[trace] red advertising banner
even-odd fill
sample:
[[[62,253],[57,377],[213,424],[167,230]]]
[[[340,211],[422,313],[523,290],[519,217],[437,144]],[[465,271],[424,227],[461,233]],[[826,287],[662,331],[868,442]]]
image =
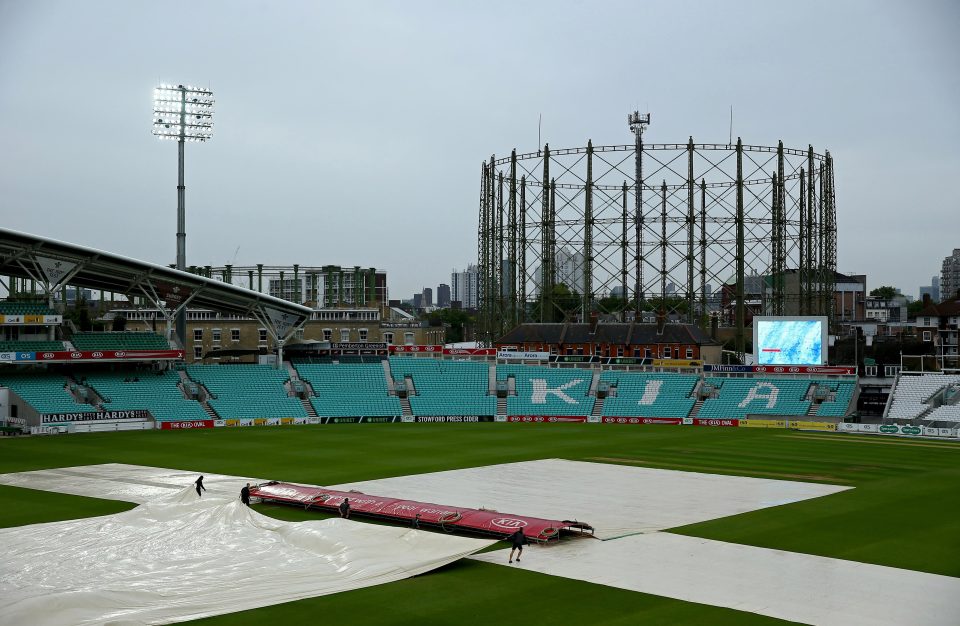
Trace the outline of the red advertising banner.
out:
[[[35,352],[35,360],[39,362],[46,361],[99,361],[122,360],[181,360],[185,357],[183,350],[129,350],[123,351],[109,350],[101,351],[63,351]]]
[[[214,428],[214,420],[195,420],[193,421],[168,421],[160,422],[160,428],[166,430],[183,430],[207,428]]]
[[[854,375],[858,372],[854,366],[825,366],[813,365],[801,366],[779,365],[704,365],[704,372],[709,373],[748,373],[771,374],[809,374],[832,375]]]
[[[740,419],[694,419],[692,424],[699,426],[724,427],[738,427]]]
[[[811,374],[834,375],[852,375],[856,374],[856,368],[852,367],[838,366],[807,366],[767,365],[752,366],[755,373],[789,374]]]
[[[607,424],[657,424],[678,425],[682,424],[682,418],[654,417],[644,417],[606,416],[602,418],[601,422]]]
[[[443,345],[391,345],[389,349],[391,353],[443,353]]]
[[[536,415],[515,415],[511,416],[507,416],[506,420],[509,422],[547,423],[557,423],[564,422],[585,423],[587,420],[587,416],[558,416]]]
[[[497,348],[443,348],[442,353],[448,356],[497,356]]]

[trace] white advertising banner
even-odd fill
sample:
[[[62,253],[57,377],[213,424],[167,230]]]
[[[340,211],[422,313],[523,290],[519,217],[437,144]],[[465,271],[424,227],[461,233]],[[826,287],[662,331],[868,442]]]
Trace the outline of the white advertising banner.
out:
[[[501,360],[513,359],[520,360],[549,360],[550,354],[549,352],[531,352],[509,351],[499,351],[496,357]]]

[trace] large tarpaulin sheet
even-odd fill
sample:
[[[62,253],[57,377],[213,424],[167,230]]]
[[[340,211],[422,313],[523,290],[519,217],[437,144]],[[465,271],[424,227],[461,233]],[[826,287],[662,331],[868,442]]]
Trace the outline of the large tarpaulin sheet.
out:
[[[490,541],[334,519],[294,523],[275,520],[259,514],[240,503],[236,491],[228,495],[207,493],[201,498],[190,486],[157,498],[124,513],[102,517],[0,529],[0,623],[45,626],[118,623],[170,623],[248,609],[390,582],[431,571],[490,545]]]
[[[48,469],[4,474],[0,474],[0,484],[75,495],[137,503],[143,503],[177,492],[190,485],[199,477],[201,472],[115,463]],[[238,495],[244,484],[261,482],[261,479],[206,473],[204,477],[204,484],[211,494]]]
[[[960,579],[951,577],[799,553],[749,546],[660,532],[604,541],[573,541],[547,546],[532,546],[523,553],[523,569],[645,593],[765,615],[794,622],[827,626],[887,625],[910,626],[956,626],[960,612]],[[491,551],[470,558],[506,565],[509,551]]]
[[[492,509],[499,511],[522,511],[526,515],[549,519],[588,521],[597,537],[607,539],[635,533],[661,530],[837,493],[850,487],[781,480],[773,480],[554,459],[548,459],[390,478],[337,485],[331,488],[343,490],[355,489],[367,493],[388,493],[395,497],[428,502],[443,502],[449,506]]]

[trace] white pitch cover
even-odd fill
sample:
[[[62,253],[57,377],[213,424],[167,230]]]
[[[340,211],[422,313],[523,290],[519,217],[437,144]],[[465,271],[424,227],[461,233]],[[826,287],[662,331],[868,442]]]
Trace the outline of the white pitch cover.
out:
[[[242,504],[232,490],[229,495],[208,492],[201,498],[189,486],[116,515],[0,529],[0,623],[48,626],[117,623],[171,623],[260,607],[390,582],[421,574],[457,560],[490,545],[490,541],[334,519],[293,523],[280,521],[258,514]]]
[[[960,579],[952,577],[832,558],[658,532],[605,541],[577,540],[545,547],[531,546],[523,552],[522,563],[515,563],[512,567],[681,600],[745,611],[796,622],[824,626],[956,626],[960,612]],[[477,560],[506,565],[509,550],[498,550],[470,557]]]
[[[643,532],[651,532],[839,493],[851,487],[785,480],[775,480],[553,459],[546,459],[349,483],[330,487],[344,490],[353,489],[367,493],[463,507],[492,509],[497,511],[552,519],[584,521],[594,526],[597,538],[608,539]]]

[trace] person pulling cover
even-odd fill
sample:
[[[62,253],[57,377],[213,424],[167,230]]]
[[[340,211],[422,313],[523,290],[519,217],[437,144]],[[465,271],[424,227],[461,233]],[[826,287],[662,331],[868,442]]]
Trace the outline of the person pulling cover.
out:
[[[522,530],[518,529],[517,531],[508,537],[508,541],[511,541],[512,547],[509,558],[509,563],[513,563],[513,557],[514,551],[517,551],[517,556],[516,561],[519,562],[523,550],[523,546],[527,544],[527,540]]]
[[[341,517],[345,519],[349,519],[350,510],[349,499],[345,497],[343,501],[339,506],[339,512]]]
[[[240,498],[243,504],[249,507],[250,505],[250,483],[246,483],[246,485],[241,490],[240,494]]]
[[[203,478],[202,474],[195,482],[196,489],[198,497],[202,497],[201,489],[206,492],[206,488],[203,484]]]

